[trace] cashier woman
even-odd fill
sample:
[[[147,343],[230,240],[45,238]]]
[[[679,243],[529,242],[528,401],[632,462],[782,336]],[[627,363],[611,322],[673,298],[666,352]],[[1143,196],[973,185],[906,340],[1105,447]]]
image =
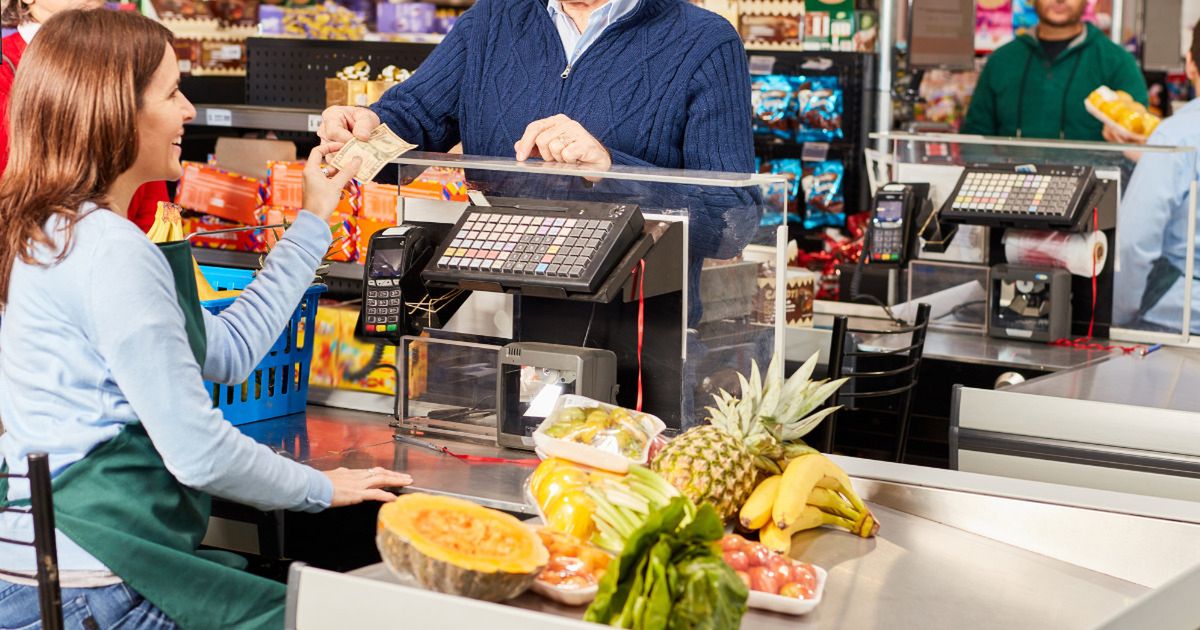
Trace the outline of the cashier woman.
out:
[[[1142,154],[1122,200],[1117,224],[1118,270],[1114,283],[1114,322],[1118,325],[1141,330],[1181,332],[1185,307],[1184,293],[1185,283],[1192,281],[1191,334],[1200,334],[1200,285],[1195,278],[1185,278],[1191,185],[1200,179],[1200,160],[1195,153],[1146,153]],[[1148,140],[1148,144],[1200,148],[1200,99],[1196,99],[1162,122]],[[1195,26],[1186,62],[1187,75],[1198,94],[1200,86],[1200,22]],[[1196,267],[1200,271],[1200,258]]]
[[[14,82],[9,108],[13,120],[40,121],[12,135],[10,161],[0,187],[0,381],[1,453],[9,473],[24,473],[29,452],[49,452],[54,484],[58,558],[67,628],[280,628],[283,622],[284,585],[240,571],[234,563],[196,550],[205,532],[212,495],[263,509],[318,511],[333,506],[394,499],[385,489],[410,484],[410,477],[383,469],[318,471],[285,458],[238,432],[213,408],[202,379],[241,383],[285,326],[332,238],[325,223],[357,163],[328,178],[319,168],[325,150],[314,150],[304,176],[304,208],[241,298],[220,315],[202,317],[206,352],[193,351],[168,260],[124,215],[134,190],[145,181],[177,179],[181,174],[179,141],[195,110],[178,89],[179,73],[168,30],[132,12],[66,11],[46,21],[25,55]],[[0,628],[28,627],[39,620],[33,548],[2,543],[0,551]],[[0,515],[0,538],[32,541],[31,516],[6,511]],[[25,479],[0,480],[9,505],[23,505],[30,491]]]

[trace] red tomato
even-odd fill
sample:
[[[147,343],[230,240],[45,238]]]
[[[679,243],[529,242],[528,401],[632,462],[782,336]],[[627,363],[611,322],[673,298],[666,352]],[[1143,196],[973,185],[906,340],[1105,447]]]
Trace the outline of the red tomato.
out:
[[[766,566],[776,573],[780,578],[781,583],[785,584],[794,581],[795,570],[793,561],[781,555],[774,555],[769,560]]]
[[[759,543],[750,543],[744,548],[749,557],[751,566],[766,566],[771,557],[775,554],[765,546]]]
[[[811,564],[794,562],[792,568],[792,574],[791,581],[805,586],[809,593],[815,592],[817,584],[816,573]]]
[[[778,594],[787,597],[802,599],[811,599],[814,595],[813,591],[804,584],[793,582],[784,585]]]
[[[751,589],[758,591],[773,594],[778,594],[780,586],[778,576],[768,568],[764,566],[757,566],[750,569],[749,574],[751,582]]]
[[[743,538],[735,534],[726,534],[721,541],[721,545],[722,551],[728,553],[728,552],[742,549],[747,541]]]
[[[751,579],[749,575],[746,571],[735,571],[738,576],[745,584],[748,589],[752,589],[751,583]]]
[[[744,551],[737,550],[735,551],[726,552],[724,556],[725,561],[729,566],[738,571],[746,571],[750,565],[750,560],[748,556]]]

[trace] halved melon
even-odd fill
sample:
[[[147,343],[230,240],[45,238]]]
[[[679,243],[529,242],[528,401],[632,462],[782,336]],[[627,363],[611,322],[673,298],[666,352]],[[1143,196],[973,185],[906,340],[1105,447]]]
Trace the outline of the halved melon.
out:
[[[377,545],[385,561],[395,570],[410,573],[424,587],[435,591],[490,601],[503,601],[517,596],[529,587],[549,561],[549,554],[537,534],[512,516],[460,499],[415,493],[402,495],[396,500],[381,507],[378,519]]]

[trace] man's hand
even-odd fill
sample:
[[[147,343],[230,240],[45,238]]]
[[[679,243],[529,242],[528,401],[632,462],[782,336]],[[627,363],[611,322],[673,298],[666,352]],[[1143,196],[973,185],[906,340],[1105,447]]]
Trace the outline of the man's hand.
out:
[[[557,162],[580,165],[604,170],[611,166],[611,156],[605,147],[579,123],[562,114],[529,123],[523,136],[514,146],[517,161],[524,161],[531,157],[539,157],[548,162]]]
[[[335,106],[326,109],[322,115],[322,121],[318,129],[317,133],[323,145],[334,143],[343,144],[355,137],[361,140],[369,140],[371,131],[381,124],[380,118],[372,110],[363,107]]]

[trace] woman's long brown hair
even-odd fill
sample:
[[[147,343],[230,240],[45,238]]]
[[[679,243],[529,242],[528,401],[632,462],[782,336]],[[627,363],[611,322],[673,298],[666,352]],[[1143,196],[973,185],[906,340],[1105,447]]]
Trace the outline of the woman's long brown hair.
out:
[[[42,246],[53,252],[56,239],[46,232],[56,214],[62,229],[62,248],[54,253],[58,262],[67,254],[80,206],[89,201],[105,206],[105,196],[120,174],[133,166],[138,152],[136,118],[142,96],[173,38],[168,30],[151,20],[133,13],[97,10],[64,12],[46,21],[24,55],[15,77],[7,112],[10,141],[10,160],[0,182],[0,308],[7,303],[12,268],[18,255],[25,264],[36,264],[35,250]]]

